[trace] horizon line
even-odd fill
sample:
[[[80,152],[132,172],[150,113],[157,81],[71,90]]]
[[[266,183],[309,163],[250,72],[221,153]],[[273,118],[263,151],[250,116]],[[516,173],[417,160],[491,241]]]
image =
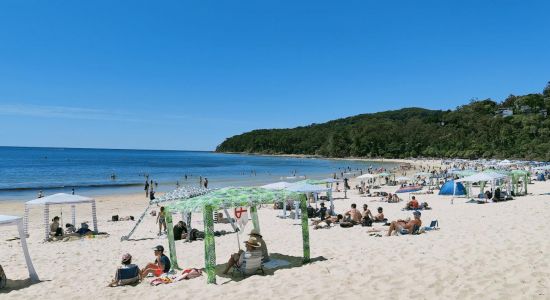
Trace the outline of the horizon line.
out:
[[[147,149],[139,148],[141,149],[121,148],[112,148],[90,147],[75,147],[45,146],[26,146],[6,145],[0,145],[0,148],[34,148],[57,149],[69,149],[92,150],[120,150],[143,151],[169,151],[192,152],[210,152],[214,153],[214,150],[194,150],[172,149]]]

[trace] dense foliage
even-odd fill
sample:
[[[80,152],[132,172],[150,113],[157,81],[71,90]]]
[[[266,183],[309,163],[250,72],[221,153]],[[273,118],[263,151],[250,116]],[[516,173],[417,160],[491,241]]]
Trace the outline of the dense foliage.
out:
[[[511,95],[499,104],[491,100],[475,100],[452,111],[429,110],[420,108],[405,108],[400,110],[358,115],[328,122],[290,129],[268,129],[256,130],[229,138],[217,147],[216,151],[273,154],[299,154],[318,155],[330,157],[373,157],[396,158],[412,157],[487,158],[509,158],[550,161],[550,117],[544,116],[544,110],[550,111],[550,81],[542,93],[519,96]],[[505,108],[512,110],[515,115],[508,117],[500,116],[497,111]]]

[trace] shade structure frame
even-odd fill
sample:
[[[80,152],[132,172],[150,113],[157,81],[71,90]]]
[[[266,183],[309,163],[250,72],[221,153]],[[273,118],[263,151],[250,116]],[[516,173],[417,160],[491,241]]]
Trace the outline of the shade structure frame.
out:
[[[214,210],[219,209],[240,206],[246,206],[255,207],[262,204],[273,203],[281,201],[280,199],[292,196],[299,200],[302,213],[302,228],[303,250],[304,255],[303,262],[307,264],[310,260],[310,254],[309,231],[307,216],[307,198],[304,193],[300,193],[285,191],[276,191],[270,194],[267,189],[255,188],[225,188],[227,190],[200,196],[192,200],[197,203],[187,203],[183,202],[170,204],[166,209],[171,212],[180,211],[178,212],[189,213],[195,211],[202,211],[203,215],[205,235],[204,243],[205,259],[205,269],[207,276],[207,284],[216,284],[216,260],[213,215]],[[238,196],[236,201],[212,201],[214,197],[223,197],[228,195]],[[173,241],[173,235],[169,235],[169,246]],[[175,244],[174,247],[170,247],[170,251],[176,253]],[[170,256],[177,260],[176,256],[171,253]],[[254,199],[254,197],[258,197],[263,199]],[[257,227],[259,228],[259,219]],[[234,189],[229,191],[227,189]]]
[[[20,217],[12,216],[0,215],[0,226],[8,226],[12,225],[17,227],[17,230],[20,238],[20,242],[23,253],[29,276],[31,282],[35,283],[40,281],[39,277],[35,269],[30,256],[27,243],[25,230],[24,229],[24,219]]]
[[[30,207],[35,206],[43,206],[43,219],[45,230],[45,234],[44,241],[48,241],[50,237],[50,228],[49,224],[50,208],[53,205],[71,205],[72,222],[75,223],[76,213],[75,204],[91,204],[92,220],[94,230],[93,231],[94,233],[98,233],[98,226],[96,208],[96,201],[95,199],[77,195],[72,195],[61,193],[53,195],[28,201],[25,204],[25,215],[23,219],[24,233],[27,238],[29,235],[28,228]]]

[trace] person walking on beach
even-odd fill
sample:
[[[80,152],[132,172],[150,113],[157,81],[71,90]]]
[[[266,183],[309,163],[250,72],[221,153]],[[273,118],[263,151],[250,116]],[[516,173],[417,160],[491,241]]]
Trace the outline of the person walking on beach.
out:
[[[144,188],[145,192],[146,199],[147,198],[149,197],[149,183],[147,179],[145,182]]]
[[[208,180],[205,176],[204,184],[204,188],[206,188],[207,190],[208,186]]]
[[[42,190],[40,190],[38,194],[38,198],[43,198],[44,196],[44,194]]]

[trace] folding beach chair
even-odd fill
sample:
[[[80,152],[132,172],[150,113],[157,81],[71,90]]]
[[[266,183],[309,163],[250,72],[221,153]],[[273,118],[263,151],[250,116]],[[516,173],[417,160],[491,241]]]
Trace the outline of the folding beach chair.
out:
[[[136,266],[134,266],[130,268],[119,268],[117,271],[116,277],[116,281],[119,286],[122,285],[126,285],[135,283],[139,282],[139,268]]]
[[[262,256],[258,256],[254,257],[255,256],[251,257],[245,257],[242,263],[239,267],[235,266],[233,268],[232,272],[235,273],[235,272],[239,273],[244,277],[252,275],[257,274],[258,271],[261,271],[264,276],[265,272],[263,267]]]

